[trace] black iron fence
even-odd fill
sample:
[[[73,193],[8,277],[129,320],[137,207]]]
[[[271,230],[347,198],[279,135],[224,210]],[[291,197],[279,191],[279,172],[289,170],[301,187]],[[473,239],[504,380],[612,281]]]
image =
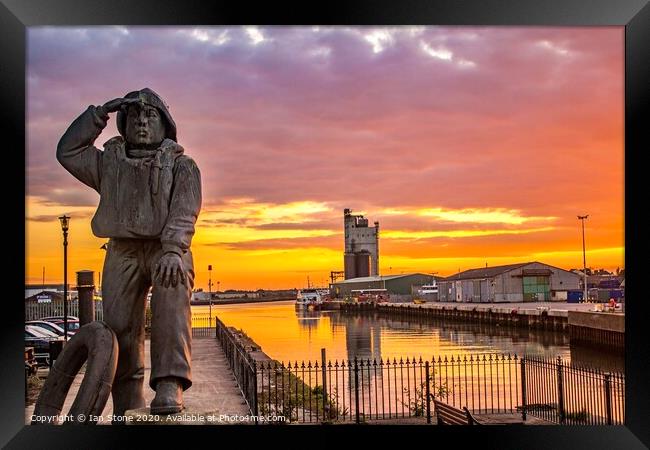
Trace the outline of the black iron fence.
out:
[[[358,423],[366,420],[400,418],[418,416],[424,418],[430,411],[426,400],[432,381],[428,361],[411,359],[396,361],[356,360],[323,362],[279,363],[274,361],[262,362],[257,365],[259,383],[258,392],[260,414],[284,416],[287,422],[313,423],[335,421],[354,421]]]
[[[430,423],[434,398],[458,407],[466,406],[475,413],[515,413],[520,403],[519,360],[515,355],[490,355],[425,359],[419,358],[406,358],[381,360],[359,359],[329,362],[297,362],[285,364],[273,361],[258,363],[257,367],[260,384],[258,388],[259,408],[262,414],[284,415],[287,421],[297,422],[348,421],[362,422],[372,420],[411,418],[419,418]]]
[[[476,413],[514,413],[521,401],[520,386],[520,360],[517,355],[503,354],[484,354],[482,355],[468,355],[433,359],[432,364],[433,376],[441,388],[436,391],[434,395],[441,401],[459,408],[464,406]]]
[[[625,420],[625,376],[620,373],[610,373],[588,368],[572,366],[558,358],[554,360],[535,357],[527,357],[522,365],[523,386],[525,398],[523,413],[533,415],[555,423],[571,425],[585,424],[590,425],[622,425]]]
[[[558,424],[624,424],[624,376],[573,366],[559,359],[551,361],[532,357],[519,358],[515,355],[487,354],[427,359],[415,358],[381,360],[359,359],[352,360],[281,363],[273,361],[258,362],[256,366],[258,384],[257,399],[260,414],[283,415],[287,422],[314,423],[333,421],[346,421],[361,422],[373,420],[416,418],[431,424],[434,398],[458,408],[466,407],[475,414],[520,414],[524,420],[530,415]]]
[[[212,316],[208,313],[193,313],[191,317],[192,337],[215,337],[215,329],[217,318]]]
[[[191,318],[191,333],[193,338],[200,337],[215,337],[215,329],[216,319],[215,317],[211,317],[209,313],[192,313]],[[148,305],[145,311],[145,330],[150,333],[151,327],[151,309]]]
[[[553,359],[505,354],[488,354],[441,357],[424,360],[420,358],[364,359],[298,362],[255,361],[240,340],[219,319],[215,319],[216,334],[253,416],[283,416],[285,422],[301,423],[352,422],[359,423],[374,420],[416,419],[432,424],[433,398],[458,408],[466,407],[474,414],[519,414],[525,422],[530,415],[552,423],[572,425],[620,425],[625,423],[625,376],[620,373],[610,373],[591,368],[574,366],[560,358]]]
[[[256,363],[250,356],[242,344],[224,324],[221,320],[214,317],[216,337],[219,342],[232,370],[239,387],[252,415],[257,423],[258,409],[258,391]]]

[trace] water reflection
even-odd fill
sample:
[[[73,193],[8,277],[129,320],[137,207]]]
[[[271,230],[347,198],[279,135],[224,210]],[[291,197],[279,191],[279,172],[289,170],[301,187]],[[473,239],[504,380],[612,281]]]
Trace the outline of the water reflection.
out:
[[[608,350],[603,351],[597,348],[580,345],[572,345],[570,349],[571,360],[574,364],[598,369],[609,372],[616,372],[625,373],[625,358],[623,353],[619,353]]]
[[[321,315],[320,311],[309,310],[305,309],[296,309],[296,318],[297,316],[299,326],[303,329],[309,331],[315,330],[319,325],[318,321],[321,319]]]
[[[275,359],[283,361],[320,361],[320,348],[326,348],[328,360],[377,359],[424,358],[493,353],[527,354],[553,358],[560,356],[565,360],[571,360],[606,370],[624,371],[623,354],[612,354],[580,348],[570,348],[567,333],[509,328],[485,324],[450,322],[432,318],[403,320],[373,313],[356,314],[342,313],[338,311],[318,311],[296,310],[292,301],[258,304],[213,306],[213,313],[230,326],[242,329],[257,342],[268,355]],[[207,307],[193,307],[194,312],[207,312]]]

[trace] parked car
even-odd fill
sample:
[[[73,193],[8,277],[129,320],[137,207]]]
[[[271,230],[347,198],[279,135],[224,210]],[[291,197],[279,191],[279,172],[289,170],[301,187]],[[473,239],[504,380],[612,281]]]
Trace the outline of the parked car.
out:
[[[36,335],[40,335],[46,337],[58,337],[59,335],[53,331],[40,327],[36,325],[26,323],[25,325],[25,329],[36,334]]]
[[[68,332],[68,336],[73,335],[80,327],[79,319],[73,316],[68,316],[67,324]],[[53,323],[63,328],[64,324],[63,316],[54,316],[50,317],[46,317],[41,319],[41,320]]]
[[[64,316],[63,315],[60,315],[56,316],[50,316],[44,317],[38,320],[63,320]],[[80,319],[76,316],[74,316],[68,315],[68,320],[78,321]]]
[[[30,325],[45,329],[49,331],[54,333],[58,336],[64,336],[64,331],[63,327],[56,324],[57,323],[41,320],[33,320],[31,321],[26,321],[24,325]]]
[[[62,337],[57,336],[50,332],[41,328],[31,325],[25,325],[25,347],[34,347],[34,356],[38,364],[42,366],[49,366],[50,346],[50,342],[55,341],[63,341]]]

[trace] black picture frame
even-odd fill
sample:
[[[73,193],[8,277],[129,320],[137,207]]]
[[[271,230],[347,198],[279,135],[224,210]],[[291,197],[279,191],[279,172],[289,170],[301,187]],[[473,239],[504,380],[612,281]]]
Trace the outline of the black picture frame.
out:
[[[2,99],[0,114],[3,132],[5,174],[2,178],[6,214],[11,217],[3,239],[15,245],[1,254],[9,267],[9,290],[5,293],[0,345],[1,396],[0,401],[0,445],[10,448],[115,448],[142,436],[164,442],[174,436],[191,445],[226,445],[225,434],[232,434],[244,446],[252,435],[282,444],[314,445],[311,435],[323,433],[332,439],[331,445],[346,445],[350,435],[361,438],[364,446],[385,441],[390,436],[408,445],[439,445],[442,438],[450,445],[471,444],[485,448],[547,448],[632,449],[650,447],[650,397],[647,381],[650,377],[650,347],[647,343],[648,300],[641,294],[641,251],[647,247],[641,227],[643,189],[640,156],[643,150],[650,148],[650,140],[645,121],[650,104],[650,7],[647,0],[559,0],[547,1],[525,0],[449,0],[355,1],[292,5],[277,3],[246,4],[156,0],[122,1],[74,0],[3,0],[0,4],[0,95]],[[25,224],[18,211],[25,212],[24,193],[11,175],[25,159],[25,97],[26,27],[45,25],[226,25],[247,24],[394,25],[403,24],[424,25],[625,26],[625,143],[626,303],[626,427],[553,426],[513,428],[476,427],[336,426],[336,434],[331,427],[182,427],[178,426],[152,427],[24,426],[24,374],[21,366],[24,310],[20,300],[20,278],[24,279]]]

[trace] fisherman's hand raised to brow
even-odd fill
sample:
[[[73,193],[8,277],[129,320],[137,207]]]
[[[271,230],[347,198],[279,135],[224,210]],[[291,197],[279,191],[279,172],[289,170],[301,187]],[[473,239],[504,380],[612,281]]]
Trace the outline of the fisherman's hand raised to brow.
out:
[[[107,102],[100,107],[105,113],[110,113],[119,111],[122,107],[126,107],[134,103],[138,103],[142,101],[136,98],[132,99],[122,98],[117,98]]]

